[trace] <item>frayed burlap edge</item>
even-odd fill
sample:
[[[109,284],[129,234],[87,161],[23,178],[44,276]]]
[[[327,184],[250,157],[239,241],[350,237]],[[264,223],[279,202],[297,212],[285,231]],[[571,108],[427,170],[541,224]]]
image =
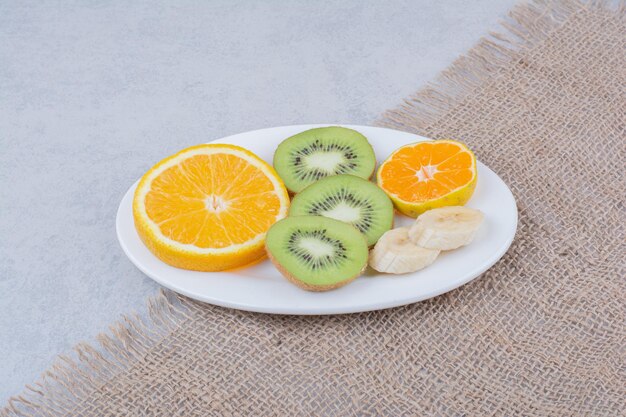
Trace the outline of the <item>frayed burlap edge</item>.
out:
[[[26,387],[23,393],[8,400],[8,404],[0,412],[0,416],[70,415],[89,396],[140,361],[193,315],[193,311],[201,306],[170,292],[161,291],[159,295],[148,300],[148,314],[145,319],[138,315],[122,316],[121,320],[110,327],[110,332],[101,334],[97,337],[98,347],[83,342],[75,346],[71,356],[59,356],[55,364],[43,374],[39,381]],[[445,116],[450,109],[462,104],[463,100],[478,89],[485,87],[498,78],[498,73],[514,61],[522,59],[525,51],[538,45],[575,13],[586,8],[610,9],[608,2],[594,1],[585,3],[575,0],[538,1],[517,6],[509,13],[509,19],[502,23],[504,30],[500,33],[491,33],[465,55],[456,60],[438,79],[407,99],[404,104],[383,114],[375,124],[410,131],[423,130]],[[622,17],[626,8],[626,3],[620,1],[618,13]]]
[[[524,52],[540,44],[574,14],[589,8],[593,8],[611,11],[611,2],[600,0],[585,2],[577,0],[535,0],[534,2],[517,5],[509,12],[508,19],[500,23],[505,31],[491,32],[466,54],[458,58],[432,82],[414,94],[405,99],[403,104],[396,108],[385,112],[374,124],[380,126],[421,133],[437,121],[446,116],[449,110],[462,104],[463,100],[478,89],[486,87],[497,80],[499,72],[507,67],[514,61],[523,59]],[[621,0],[616,7],[618,16],[624,16],[626,9],[626,2]]]
[[[189,311],[182,298],[169,291],[162,291],[156,296],[148,299],[147,304],[148,312],[147,317],[143,318],[136,314],[122,316],[120,320],[109,327],[109,333],[99,334],[96,339],[99,346],[95,347],[87,343],[81,343],[74,347],[71,355],[59,355],[54,365],[42,374],[40,380],[31,385],[26,385],[23,393],[9,399],[5,408],[0,411],[0,416],[71,415],[74,408],[92,393],[142,359],[153,348],[166,338],[188,318]]]

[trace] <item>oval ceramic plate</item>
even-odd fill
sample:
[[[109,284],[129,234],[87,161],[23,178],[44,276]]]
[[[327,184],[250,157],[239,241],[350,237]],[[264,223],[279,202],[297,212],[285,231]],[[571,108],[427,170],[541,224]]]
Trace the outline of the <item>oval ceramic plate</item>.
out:
[[[379,274],[369,269],[364,275],[345,287],[324,293],[307,292],[290,283],[266,260],[251,267],[221,272],[200,272],[184,270],[169,266],[158,259],[145,247],[135,230],[132,212],[132,199],[137,183],[130,187],[122,200],[117,213],[116,225],[118,238],[125,253],[140,270],[165,287],[194,299],[221,306],[257,312],[284,314],[340,314],[376,310],[404,305],[427,299],[457,288],[482,274],[504,255],[514,238],[517,224],[517,211],[514,198],[508,187],[494,172],[479,162],[477,188],[467,206],[481,210],[486,217],[474,241],[468,246],[441,254],[434,264],[418,272],[402,275]],[[227,137],[214,142],[239,145],[252,151],[270,163],[276,146],[287,137],[305,130],[326,125],[299,125],[272,128],[248,132]],[[374,127],[344,125],[363,133],[374,147],[379,163],[388,157],[394,150],[403,145],[429,139],[404,132]],[[414,220],[397,214],[396,225],[409,225]]]

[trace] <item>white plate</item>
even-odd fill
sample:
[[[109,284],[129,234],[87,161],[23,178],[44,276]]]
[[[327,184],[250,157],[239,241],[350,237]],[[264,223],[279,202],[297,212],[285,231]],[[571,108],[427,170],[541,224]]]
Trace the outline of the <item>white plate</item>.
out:
[[[289,283],[267,260],[249,268],[223,272],[198,272],[179,269],[163,263],[144,246],[135,230],[132,212],[132,199],[137,183],[130,187],[119,205],[116,222],[117,235],[124,252],[141,271],[165,287],[195,299],[221,306],[257,312],[284,314],[340,314],[376,310],[409,304],[436,296],[463,285],[482,274],[504,255],[514,238],[517,224],[517,209],[513,195],[505,183],[491,169],[478,162],[478,187],[467,206],[482,210],[486,218],[474,241],[469,246],[441,254],[434,264],[416,273],[395,276],[376,273],[370,270],[352,283],[339,289],[322,293],[307,292]],[[249,149],[270,163],[275,149],[282,140],[301,131],[327,125],[299,125],[271,128],[243,133],[220,139],[214,142],[235,144]],[[380,163],[401,145],[429,139],[404,132],[375,127],[344,125],[363,133],[372,145]],[[408,225],[413,220],[398,214],[395,225]]]

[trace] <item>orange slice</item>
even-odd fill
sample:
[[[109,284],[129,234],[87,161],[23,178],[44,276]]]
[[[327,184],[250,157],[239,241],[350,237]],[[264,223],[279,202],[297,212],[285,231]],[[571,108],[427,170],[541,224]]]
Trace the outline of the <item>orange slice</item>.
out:
[[[473,194],[477,180],[476,160],[474,154],[462,143],[451,140],[437,140],[410,144],[397,149],[379,168],[377,174],[377,183],[391,198],[398,211],[408,216],[415,217],[424,212],[431,209],[446,206],[464,205]]]
[[[209,144],[191,147],[163,160],[150,169],[141,179],[134,194],[133,211],[136,229],[143,242],[161,260],[175,267],[203,271],[217,271],[242,266],[265,257],[264,244],[266,232],[272,224],[286,216],[289,204],[289,197],[284,185],[272,167],[251,152],[237,146],[221,144]]]

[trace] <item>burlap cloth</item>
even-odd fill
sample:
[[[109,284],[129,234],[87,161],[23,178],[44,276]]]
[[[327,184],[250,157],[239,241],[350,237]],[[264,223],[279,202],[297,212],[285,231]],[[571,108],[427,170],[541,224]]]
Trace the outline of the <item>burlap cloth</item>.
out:
[[[492,34],[442,74],[441,78],[383,117],[379,124],[436,138],[451,137],[467,142],[511,187],[519,205],[520,221],[517,236],[508,254],[482,277],[446,295],[406,307],[377,312],[329,317],[288,317],[247,313],[204,305],[166,293],[150,301],[150,318],[126,317],[100,338],[98,348],[81,343],[70,357],[64,357],[22,395],[11,400],[0,415],[137,416],[400,416],[419,415],[474,416],[480,415],[521,416],[626,415],[625,335],[626,303],[624,209],[626,150],[626,53],[625,6],[582,5],[571,0],[519,6],[505,25],[505,34]]]

